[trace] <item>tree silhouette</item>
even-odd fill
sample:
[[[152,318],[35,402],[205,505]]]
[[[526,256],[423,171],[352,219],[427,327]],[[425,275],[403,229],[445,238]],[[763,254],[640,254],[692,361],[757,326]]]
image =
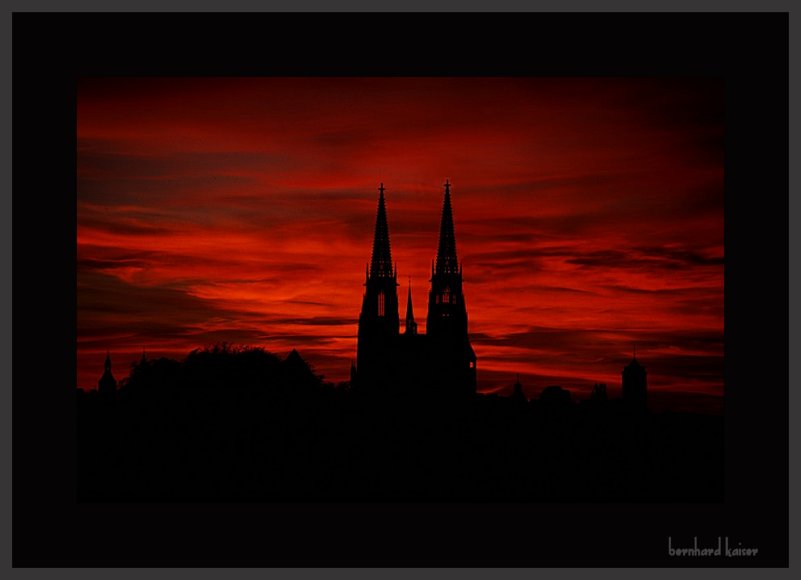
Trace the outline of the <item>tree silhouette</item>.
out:
[[[406,396],[376,398],[322,381],[296,349],[284,357],[259,349],[222,344],[192,352],[182,361],[160,358],[138,360],[110,399],[95,392],[78,391],[78,490],[81,501],[600,501],[717,501],[722,493],[722,418],[671,413],[652,415],[615,398],[572,401],[569,392],[557,386],[545,388],[538,399],[481,395],[458,401],[426,396],[417,389],[408,389]]]

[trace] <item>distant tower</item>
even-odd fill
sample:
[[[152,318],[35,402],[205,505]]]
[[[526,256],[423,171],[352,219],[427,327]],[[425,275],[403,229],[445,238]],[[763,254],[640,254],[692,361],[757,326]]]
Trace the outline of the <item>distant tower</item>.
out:
[[[107,351],[107,354],[104,365],[104,372],[98,383],[98,389],[100,394],[106,396],[112,395],[116,392],[117,383],[111,371],[111,362],[110,355]]]
[[[410,335],[417,335],[417,324],[414,319],[410,281],[409,283],[406,313],[405,330],[405,334]]]
[[[436,261],[432,268],[431,287],[429,299],[426,333],[439,359],[439,367],[444,370],[443,376],[438,378],[439,382],[450,383],[471,393],[475,393],[476,383],[476,357],[469,340],[467,313],[462,288],[462,270],[457,258],[450,190],[451,184],[446,179],[438,248]]]
[[[596,401],[602,402],[607,401],[607,392],[605,383],[595,383],[593,390],[590,397],[591,400]]]
[[[647,374],[645,368],[636,360],[636,351],[635,349],[631,362],[622,370],[622,395],[624,401],[637,408],[645,409],[646,405],[647,383]]]
[[[513,393],[511,397],[514,401],[522,403],[528,402],[522,388],[522,384],[519,378],[519,373],[513,388]]]
[[[375,384],[387,381],[391,372],[392,362],[392,348],[399,333],[399,322],[397,288],[397,271],[393,269],[383,182],[379,188],[379,197],[371,261],[366,274],[365,289],[359,323],[356,369],[357,385]]]

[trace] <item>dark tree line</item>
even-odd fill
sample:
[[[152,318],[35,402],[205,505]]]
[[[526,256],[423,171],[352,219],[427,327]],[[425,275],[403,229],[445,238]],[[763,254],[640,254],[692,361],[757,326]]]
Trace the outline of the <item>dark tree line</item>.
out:
[[[260,349],[222,346],[192,352],[183,362],[163,358],[139,361],[112,396],[78,390],[78,490],[82,501],[610,501],[722,501],[723,443],[722,417],[672,413],[653,415],[601,396],[576,403],[554,391],[539,400],[527,402],[523,397],[478,396],[456,400],[370,396],[350,391],[346,384],[332,385],[316,374],[295,350],[285,359]]]

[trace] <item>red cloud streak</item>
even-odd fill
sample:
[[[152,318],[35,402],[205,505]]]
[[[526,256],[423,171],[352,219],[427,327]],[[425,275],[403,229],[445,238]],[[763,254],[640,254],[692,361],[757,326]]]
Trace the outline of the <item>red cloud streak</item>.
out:
[[[471,338],[479,360],[479,390],[508,393],[517,373],[531,396],[553,383],[583,394],[594,382],[606,382],[614,395],[634,344],[658,399],[671,394],[718,405],[723,391],[723,94],[719,81],[681,78],[330,78],[110,79],[81,80],[78,102],[78,386],[95,387],[108,349],[119,379],[144,348],[152,356],[184,356],[189,350],[221,341],[262,346],[282,354],[296,346],[328,380],[345,380],[354,355],[365,262],[369,261],[379,181],[385,183],[393,257],[398,263],[403,305],[409,276],[420,330],[424,332],[430,264],[435,255],[444,179],[451,179],[458,253],[463,265]]]

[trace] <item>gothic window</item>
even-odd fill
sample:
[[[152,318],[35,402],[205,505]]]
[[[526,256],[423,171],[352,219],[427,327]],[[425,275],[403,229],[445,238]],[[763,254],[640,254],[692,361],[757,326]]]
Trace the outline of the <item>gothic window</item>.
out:
[[[378,316],[381,317],[385,316],[385,295],[383,291],[378,293]]]

